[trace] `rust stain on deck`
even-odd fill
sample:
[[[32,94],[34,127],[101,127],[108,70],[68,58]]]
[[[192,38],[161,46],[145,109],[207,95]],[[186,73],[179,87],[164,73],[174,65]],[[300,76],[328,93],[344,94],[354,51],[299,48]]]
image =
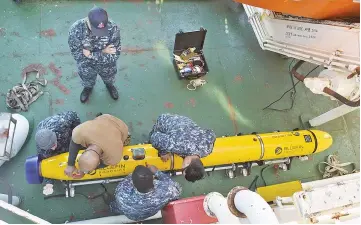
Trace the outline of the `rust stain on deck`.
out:
[[[54,29],[46,29],[48,30],[44,30],[40,32],[40,35],[43,37],[51,38],[56,36],[56,33]]]
[[[232,121],[235,133],[236,134],[240,133],[238,132],[238,128],[235,115],[235,111],[230,98],[228,95],[228,104],[230,116],[231,121]]]
[[[51,81],[51,83],[55,86],[66,95],[70,93],[70,90],[64,85],[60,82],[61,76],[62,78],[62,73],[60,69],[61,68],[56,67],[56,65],[52,62],[51,62],[48,67],[56,77],[56,78]]]
[[[30,64],[24,68],[23,69],[21,74],[23,78],[27,73],[34,72],[38,72],[40,76],[47,74],[47,71],[44,65],[38,63],[38,64],[36,63],[32,63],[34,64]]]
[[[164,102],[164,107],[168,109],[170,109],[174,107],[174,104],[170,102],[166,102],[165,104]]]

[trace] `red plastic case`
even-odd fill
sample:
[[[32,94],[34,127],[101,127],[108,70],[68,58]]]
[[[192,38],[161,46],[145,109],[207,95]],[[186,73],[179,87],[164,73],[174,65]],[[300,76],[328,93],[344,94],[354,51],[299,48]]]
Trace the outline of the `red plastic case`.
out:
[[[210,217],[206,214],[203,208],[203,203],[205,196],[203,195],[199,196],[182,199],[171,202],[162,209],[162,215],[163,223],[168,224],[207,224],[219,222],[216,218]]]

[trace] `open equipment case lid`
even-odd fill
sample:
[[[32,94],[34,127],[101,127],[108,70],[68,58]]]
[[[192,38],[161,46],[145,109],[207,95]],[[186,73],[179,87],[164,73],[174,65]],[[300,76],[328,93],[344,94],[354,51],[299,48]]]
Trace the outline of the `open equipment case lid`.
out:
[[[185,32],[184,33],[181,29],[176,35],[174,46],[174,50],[173,52],[186,50],[186,49],[194,47],[198,50],[202,50],[203,48],[204,43],[207,30],[201,27],[199,31]]]

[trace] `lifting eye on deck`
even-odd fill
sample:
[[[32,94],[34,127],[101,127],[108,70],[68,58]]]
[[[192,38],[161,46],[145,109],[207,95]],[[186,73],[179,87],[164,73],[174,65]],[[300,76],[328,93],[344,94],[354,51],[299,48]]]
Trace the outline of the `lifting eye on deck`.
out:
[[[133,148],[135,149],[131,149],[133,156],[132,156],[134,160],[141,160],[145,159],[145,149],[143,148]]]

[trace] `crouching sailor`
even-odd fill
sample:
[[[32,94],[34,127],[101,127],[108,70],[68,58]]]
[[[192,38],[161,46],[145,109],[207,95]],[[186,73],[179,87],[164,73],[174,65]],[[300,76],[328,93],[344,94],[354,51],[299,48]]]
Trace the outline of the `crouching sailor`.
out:
[[[214,131],[208,129],[204,129],[200,127],[193,121],[189,118],[184,116],[168,114],[161,114],[158,118],[150,134],[150,142],[154,148],[158,150],[163,161],[168,161],[172,153],[176,154],[184,158],[182,166],[184,177],[189,181],[194,182],[203,178],[205,173],[203,165],[200,159],[210,154],[213,150],[214,143],[216,139]]]
[[[36,146],[38,154],[41,159],[45,159],[62,153],[68,152],[68,149],[70,142],[73,129],[81,123],[79,117],[77,113],[73,111],[66,111],[46,118],[39,123],[37,127],[35,136]],[[51,184],[55,182],[51,179],[44,179],[44,183]]]
[[[159,211],[167,204],[171,201],[178,199],[181,193],[181,186],[170,178],[170,176],[159,171],[155,166],[147,165],[147,167],[140,165],[135,168],[134,172],[122,180],[115,189],[115,199],[109,205],[111,212],[116,213],[123,214],[128,218],[135,221],[141,221],[156,214]]]
[[[103,114],[90,121],[87,121],[81,124],[74,129],[72,135],[72,139],[70,142],[69,150],[68,165],[64,172],[67,176],[75,178],[81,178],[86,174],[98,168],[101,168],[110,165],[115,165],[119,163],[122,157],[124,143],[127,139],[128,135],[128,127],[123,121],[109,114]],[[80,149],[85,149],[85,150],[78,160],[79,169],[75,167],[75,162]]]
[[[43,159],[51,157],[68,151],[69,144],[70,142],[73,129],[80,124],[80,120],[78,114],[73,111],[67,111],[48,117],[40,122],[37,127],[35,136],[37,151],[39,156]]]

